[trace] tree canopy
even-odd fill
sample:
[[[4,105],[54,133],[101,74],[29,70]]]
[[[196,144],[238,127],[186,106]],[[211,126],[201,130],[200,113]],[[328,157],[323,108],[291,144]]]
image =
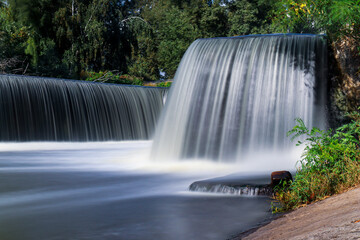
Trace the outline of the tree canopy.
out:
[[[160,78],[172,78],[183,55],[190,44],[198,38],[204,38],[263,33],[267,32],[271,23],[267,19],[272,1],[250,1],[246,0],[220,1],[189,0],[185,1],[169,0],[142,0],[138,1],[120,0],[10,0],[1,2],[0,7],[0,54],[1,60],[0,71],[7,72],[59,77],[82,78],[89,72],[112,71],[121,74],[128,74],[148,80],[156,80]]]
[[[0,72],[72,78],[86,78],[90,72],[99,72],[110,71],[119,75],[127,74],[145,80],[172,79],[181,59],[190,44],[198,38],[206,38],[279,32],[324,33],[334,39],[344,36],[351,36],[359,42],[360,5],[358,0],[301,0],[297,1],[289,0],[214,0],[210,1],[200,0],[141,0],[135,1],[123,0],[0,0]]]

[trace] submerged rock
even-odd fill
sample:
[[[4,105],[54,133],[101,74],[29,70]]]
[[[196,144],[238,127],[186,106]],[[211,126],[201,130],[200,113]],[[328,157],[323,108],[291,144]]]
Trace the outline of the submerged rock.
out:
[[[258,176],[250,175],[240,175],[234,174],[226,176],[210,179],[199,181],[192,183],[189,187],[189,191],[198,192],[216,193],[223,194],[245,196],[272,196],[272,189],[269,184],[269,178],[264,175],[256,175]]]
[[[268,196],[272,195],[272,188],[268,185],[251,185],[249,184],[241,185],[225,183],[209,183],[198,181],[200,182],[195,182],[190,185],[189,188],[190,191],[199,192],[217,193],[234,195],[247,196]]]

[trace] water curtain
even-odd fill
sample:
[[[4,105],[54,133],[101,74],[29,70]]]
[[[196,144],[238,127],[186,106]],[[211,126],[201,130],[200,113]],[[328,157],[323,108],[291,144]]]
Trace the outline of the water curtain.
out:
[[[163,100],[166,90],[157,88],[151,88],[94,83],[90,82],[47,78],[6,75],[0,75],[0,141],[96,141],[148,139],[152,136],[161,111],[163,107]]]
[[[293,145],[286,136],[287,131],[295,125],[294,118],[301,117],[309,127],[313,126],[324,127],[326,123],[325,109],[326,101],[326,74],[327,58],[326,41],[324,37],[317,35],[275,34],[273,35],[257,35],[242,37],[206,39],[196,40],[189,48],[185,54],[177,71],[154,140],[152,152],[152,158],[156,160],[165,159],[186,159],[190,158],[207,159],[218,161],[237,161],[249,153],[271,151],[281,151]]]

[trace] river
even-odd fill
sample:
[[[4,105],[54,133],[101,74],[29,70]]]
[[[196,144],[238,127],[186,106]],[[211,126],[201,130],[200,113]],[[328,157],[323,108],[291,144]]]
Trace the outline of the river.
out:
[[[58,142],[0,143],[0,239],[6,240],[41,239],[51,240],[60,239],[159,239],[226,239],[255,226],[271,217],[270,200],[265,197],[247,197],[218,194],[188,192],[188,187],[193,181],[226,174],[232,167],[192,162],[171,164],[149,162],[145,160],[152,141],[132,141],[128,142],[94,142],[82,143]]]

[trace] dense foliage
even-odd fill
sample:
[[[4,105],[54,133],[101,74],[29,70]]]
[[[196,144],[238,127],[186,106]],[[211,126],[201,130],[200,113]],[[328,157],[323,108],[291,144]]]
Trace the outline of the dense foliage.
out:
[[[309,33],[325,33],[333,40],[339,37],[347,36],[351,36],[359,40],[360,26],[360,0],[301,0],[297,1],[289,0],[282,0],[277,2],[276,6],[274,9],[274,18],[273,22],[276,30],[284,32]]]
[[[296,1],[290,0],[282,0],[277,2],[274,7],[272,16],[273,30],[279,32],[303,33],[326,34],[331,45],[336,49],[336,45],[343,45],[344,43],[349,43],[349,49],[358,49],[354,51],[356,56],[347,56],[355,59],[359,59],[360,51],[360,0],[300,0]],[[358,68],[358,73],[360,73],[360,66],[354,66]],[[360,79],[360,75],[358,75],[357,79]]]
[[[333,131],[332,130],[324,131],[314,128],[310,130],[306,127],[301,119],[297,119],[297,125],[287,134],[292,135],[292,139],[304,136],[306,140],[298,141],[297,145],[305,144],[305,149],[300,165],[293,182],[288,185],[285,184],[277,190],[275,197],[281,204],[281,210],[289,210],[297,207],[303,204],[306,204],[340,192],[348,188],[360,183],[360,112],[355,112],[349,115],[351,122],[342,126]]]
[[[351,44],[360,51],[360,0],[253,0],[216,0],[212,1],[196,0],[181,1],[177,0],[40,0],[0,0],[0,72],[83,79],[87,79],[87,72],[112,72],[118,75],[127,75],[145,82],[173,78],[182,56],[190,44],[197,38],[205,38],[279,32],[312,33],[326,33],[331,43],[343,38],[351,38]]]
[[[190,44],[198,38],[218,37],[270,32],[270,22],[267,17],[275,0],[266,1],[262,0],[252,1],[247,0],[215,1],[191,0],[184,1],[170,0],[142,0],[136,1],[120,0],[0,0],[0,72],[72,78],[87,78],[87,72],[97,73],[112,72],[127,74],[135,78],[150,81],[162,79],[171,79],[174,75],[182,56]]]

